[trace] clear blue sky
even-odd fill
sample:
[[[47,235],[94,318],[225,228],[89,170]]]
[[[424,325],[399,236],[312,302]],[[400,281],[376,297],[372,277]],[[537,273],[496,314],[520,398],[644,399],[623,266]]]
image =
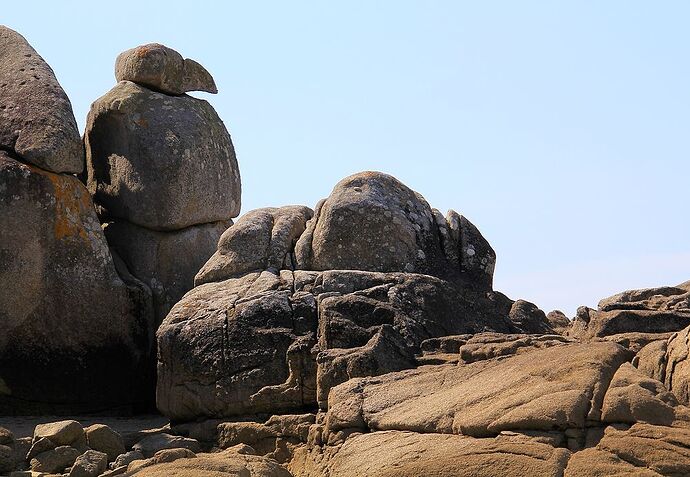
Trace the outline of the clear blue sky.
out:
[[[145,42],[161,42],[204,64],[216,79],[220,92],[216,96],[199,94],[213,103],[234,137],[243,181],[243,210],[295,203],[314,205],[343,176],[362,170],[381,170],[397,176],[443,211],[452,207],[478,225],[498,253],[495,287],[513,298],[523,297],[548,310],[559,307],[571,315],[579,304],[595,305],[600,298],[627,288],[674,284],[690,279],[690,60],[690,1],[516,1],[178,2],[120,1],[9,2],[3,6],[1,22],[23,33],[52,66],[71,99],[81,128],[91,102],[114,85],[113,64],[118,52]]]

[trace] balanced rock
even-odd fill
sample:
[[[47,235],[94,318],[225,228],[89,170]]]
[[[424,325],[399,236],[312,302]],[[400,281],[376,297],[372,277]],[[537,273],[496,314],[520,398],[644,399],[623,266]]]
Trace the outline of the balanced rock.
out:
[[[87,118],[85,137],[89,191],[94,195],[95,202],[103,206],[111,217],[126,220],[140,226],[156,230],[177,230],[196,224],[225,221],[238,215],[240,208],[240,177],[232,141],[227,130],[215,111],[208,102],[187,96],[172,97],[149,89],[129,81],[121,81],[105,95],[94,102]]]
[[[214,80],[208,71],[198,63],[189,59],[185,59],[176,51],[161,44],[154,43],[139,46],[123,52],[117,57],[115,67],[115,76],[117,81],[131,81],[167,94],[178,95],[191,91],[203,91],[215,94],[217,90]]]
[[[53,172],[80,173],[84,166],[84,151],[70,102],[50,67],[20,34],[0,24],[0,149],[13,151],[24,161]]]
[[[51,173],[19,162],[5,152],[0,152],[0,336],[0,413],[52,412],[78,408],[83,412],[91,408],[103,409],[110,406],[131,404],[145,398],[143,392],[147,379],[142,372],[149,357],[152,333],[151,324],[150,292],[139,282],[124,282],[118,274],[87,190],[75,177]]]

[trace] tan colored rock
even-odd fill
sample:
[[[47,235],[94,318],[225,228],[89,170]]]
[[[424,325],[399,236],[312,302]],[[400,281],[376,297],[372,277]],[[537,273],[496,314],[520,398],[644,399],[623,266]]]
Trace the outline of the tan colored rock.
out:
[[[31,459],[30,464],[31,470],[34,471],[52,473],[60,472],[73,465],[75,461],[80,454],[78,450],[69,446],[59,446],[52,450],[47,451],[40,454]]]
[[[108,426],[103,424],[95,424],[85,428],[87,443],[90,448],[106,454],[109,462],[114,461],[117,457],[125,452],[125,447],[122,438],[119,433],[115,431]]]
[[[184,448],[196,453],[201,450],[198,441],[180,436],[174,436],[164,433],[158,433],[146,437],[139,441],[131,449],[142,453],[145,458],[153,457],[158,451],[166,449]]]
[[[675,416],[674,406],[678,404],[674,396],[666,390],[662,383],[646,376],[629,363],[624,363],[616,372],[605,395],[602,407],[602,422],[613,423],[627,423],[644,422],[661,425],[672,425]]]
[[[667,388],[674,393],[682,404],[690,405],[690,326],[675,334],[668,342],[665,358],[665,369],[664,382]]]
[[[195,458],[196,454],[189,449],[181,448],[171,448],[169,449],[164,449],[157,452],[150,458],[143,460],[136,460],[130,463],[127,468],[128,473],[134,473],[137,471],[150,466],[163,463],[173,462],[179,459]]]
[[[57,446],[61,446],[70,445],[84,439],[84,430],[80,423],[74,420],[65,420],[61,421],[36,425],[34,432],[34,442],[42,438],[48,439]]]
[[[169,477],[173,475],[177,477],[197,477],[201,476],[210,477],[292,477],[290,473],[273,460],[263,457],[242,453],[235,449],[229,449],[220,453],[208,454],[199,454],[194,458],[186,458],[178,459],[173,462],[163,463],[143,468],[128,475],[139,477]]]
[[[424,434],[396,431],[382,431],[350,437],[333,457],[320,463],[293,462],[290,467],[295,476],[314,477],[325,475],[336,477],[356,476],[361,477],[416,477],[420,476],[455,477],[536,476],[561,476],[570,455],[568,450],[541,443],[525,441],[520,442],[500,440],[491,438],[484,439],[444,434]],[[318,455],[306,455],[303,459],[318,459]]]
[[[690,429],[637,423],[627,430],[619,430],[609,427],[596,448],[614,455],[627,462],[632,463],[643,470],[648,469],[664,476],[683,476],[690,475]]]
[[[623,477],[661,477],[661,474],[643,467],[636,466],[628,462],[613,454],[593,448],[588,448],[574,454],[570,458],[564,473],[564,477],[608,477],[612,476]]]
[[[422,432],[460,433],[480,437],[492,435],[504,430],[564,430],[568,428],[582,428],[589,422],[598,422],[606,386],[620,365],[628,359],[628,352],[619,346],[611,343],[592,343],[588,344],[570,344],[538,350],[500,360],[481,361],[465,365],[424,366],[414,370],[403,371],[374,378],[352,380],[333,389],[329,396],[327,422],[339,421],[337,428],[354,428],[377,430],[395,429]]]

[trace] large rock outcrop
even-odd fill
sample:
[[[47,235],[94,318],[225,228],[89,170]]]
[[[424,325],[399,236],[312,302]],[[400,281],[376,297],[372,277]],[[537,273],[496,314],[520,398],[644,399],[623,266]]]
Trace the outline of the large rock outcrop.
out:
[[[87,121],[85,135],[88,187],[108,224],[106,234],[109,243],[117,251],[132,273],[152,289],[156,308],[156,324],[160,323],[172,306],[193,286],[196,273],[214,252],[221,235],[239,212],[241,189],[239,171],[231,138],[222,121],[208,102],[182,93],[192,90],[217,91],[212,77],[201,65],[162,45],[150,44],[125,51],[117,58],[115,70],[118,84],[93,103]]]
[[[445,219],[437,210],[433,210],[420,194],[413,191],[392,176],[377,172],[364,172],[347,177],[337,184],[328,198],[317,205],[313,219],[309,221],[306,232],[300,237],[295,249],[297,268],[314,270],[353,269],[386,272],[395,271],[421,273],[444,277],[464,272],[473,284],[491,287],[496,254],[473,225],[452,210]]]
[[[0,285],[3,291],[0,295],[0,413],[58,411],[72,409],[93,410],[134,403],[143,399],[147,365],[154,331],[151,324],[150,292],[139,281],[131,280],[126,283],[118,275],[87,190],[75,177],[52,173],[20,162],[0,151]]]
[[[84,155],[83,148],[70,102],[50,67],[19,33],[0,25],[0,149],[13,151],[24,161],[51,172],[81,173],[84,166]]]
[[[590,339],[635,332],[640,333],[662,333],[679,331],[690,324],[690,286],[686,284],[675,287],[663,287],[626,291],[601,300],[596,311],[581,306],[572,325],[571,335],[581,339]]]
[[[326,408],[329,389],[352,378],[378,375],[416,366],[422,354],[422,341],[440,337],[488,331],[508,333],[550,329],[544,315],[534,305],[518,307],[514,315],[534,317],[539,325],[510,320],[512,301],[491,289],[494,255],[488,243],[466,219],[451,211],[445,220],[423,198],[389,175],[367,171],[342,180],[315,211],[301,206],[261,209],[247,213],[223,234],[216,252],[195,277],[197,286],[176,304],[158,330],[159,351],[157,401],[159,409],[174,420],[276,412],[290,412],[317,406]]]

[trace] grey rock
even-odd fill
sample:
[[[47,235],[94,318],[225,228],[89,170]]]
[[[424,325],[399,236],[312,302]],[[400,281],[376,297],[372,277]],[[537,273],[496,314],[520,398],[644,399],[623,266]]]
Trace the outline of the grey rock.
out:
[[[496,257],[496,253],[477,228],[465,217],[450,209],[446,217],[446,221],[452,246],[458,251],[459,264],[462,271],[472,282],[479,283],[488,287],[492,287]]]
[[[126,467],[132,462],[136,460],[141,460],[145,459],[144,455],[139,451],[134,451],[134,450],[119,455],[113,462],[113,468]]]
[[[200,447],[199,442],[194,439],[171,435],[164,433],[159,433],[144,438],[138,442],[133,446],[132,450],[140,452],[146,458],[152,457],[159,451],[166,449],[173,449],[180,448],[187,449],[193,452],[200,452]]]
[[[123,220],[115,220],[104,227],[105,235],[110,245],[126,264],[129,271],[152,290],[156,319],[155,324],[156,328],[170,310],[194,284],[194,276],[215,251],[221,235],[232,222],[216,222],[208,224],[195,225],[176,231],[163,232],[151,230]]]
[[[31,413],[37,414],[64,413],[77,409],[81,412],[132,403],[142,398],[142,389],[147,383],[142,381],[152,339],[150,293],[141,283],[125,282],[118,275],[88,192],[75,177],[51,173],[21,163],[0,150],[0,289],[4,290],[0,295],[0,414]]]
[[[551,334],[555,332],[551,327],[544,312],[538,308],[535,304],[524,300],[517,300],[513,304],[509,313],[509,317],[518,329],[525,333],[538,334]]]
[[[220,118],[208,102],[187,96],[173,97],[149,90],[130,81],[123,81],[93,103],[87,119],[85,134],[88,186],[96,202],[105,208],[111,217],[124,219],[144,227],[157,230],[175,230],[197,224],[228,220],[239,214],[241,190],[239,171],[231,138]]]
[[[304,231],[308,220],[313,216],[313,211],[306,206],[287,206],[279,208],[264,208],[251,211],[244,215],[221,236],[217,250],[196,276],[195,285],[227,279],[244,273],[271,269],[275,270],[294,269],[294,249],[296,241]]]
[[[319,396],[327,396],[329,388],[352,375],[376,374],[415,365],[411,357],[427,338],[493,329],[500,332],[516,331],[507,316],[511,303],[501,295],[459,288],[455,284],[426,275],[356,271],[333,271],[319,272],[282,270],[279,275],[267,271],[250,273],[238,278],[200,285],[189,292],[169,313],[157,332],[159,349],[157,403],[159,410],[174,421],[187,421],[202,417],[214,418],[259,413],[290,412],[317,404],[317,386]],[[338,348],[349,351],[329,351]],[[319,351],[326,353],[317,358]]]
[[[107,465],[108,457],[105,453],[94,450],[87,450],[77,458],[68,474],[69,477],[97,477],[102,474],[107,470]]]
[[[9,430],[3,427],[0,427],[0,445],[13,445],[14,441],[14,437],[13,433]]]
[[[121,454],[125,453],[125,447],[122,438],[119,433],[108,426],[103,424],[95,424],[85,428],[86,437],[88,446],[92,449],[106,454],[109,461],[113,461]]]
[[[84,151],[70,102],[51,69],[41,57],[20,34],[0,24],[0,148],[6,149],[16,152],[24,161],[53,172],[80,173],[84,166]]]
[[[476,227],[464,217],[451,210],[446,219],[436,209],[432,209],[420,194],[410,189],[392,176],[379,172],[361,172],[341,180],[334,188],[330,196],[317,204],[314,215],[295,247],[296,268],[307,270],[349,269],[370,271],[423,273],[439,277],[460,280],[482,289],[491,290],[496,255],[493,250]]]
[[[30,464],[32,471],[52,473],[58,473],[73,465],[77,458],[80,454],[78,450],[69,446],[59,446],[52,450],[47,451],[40,454],[31,459]]]
[[[208,71],[198,63],[189,59],[185,59],[176,51],[161,44],[154,43],[139,46],[123,52],[117,57],[115,67],[115,76],[117,81],[128,80],[168,94],[179,95],[191,91],[204,91],[214,94],[218,92],[214,80]]]

